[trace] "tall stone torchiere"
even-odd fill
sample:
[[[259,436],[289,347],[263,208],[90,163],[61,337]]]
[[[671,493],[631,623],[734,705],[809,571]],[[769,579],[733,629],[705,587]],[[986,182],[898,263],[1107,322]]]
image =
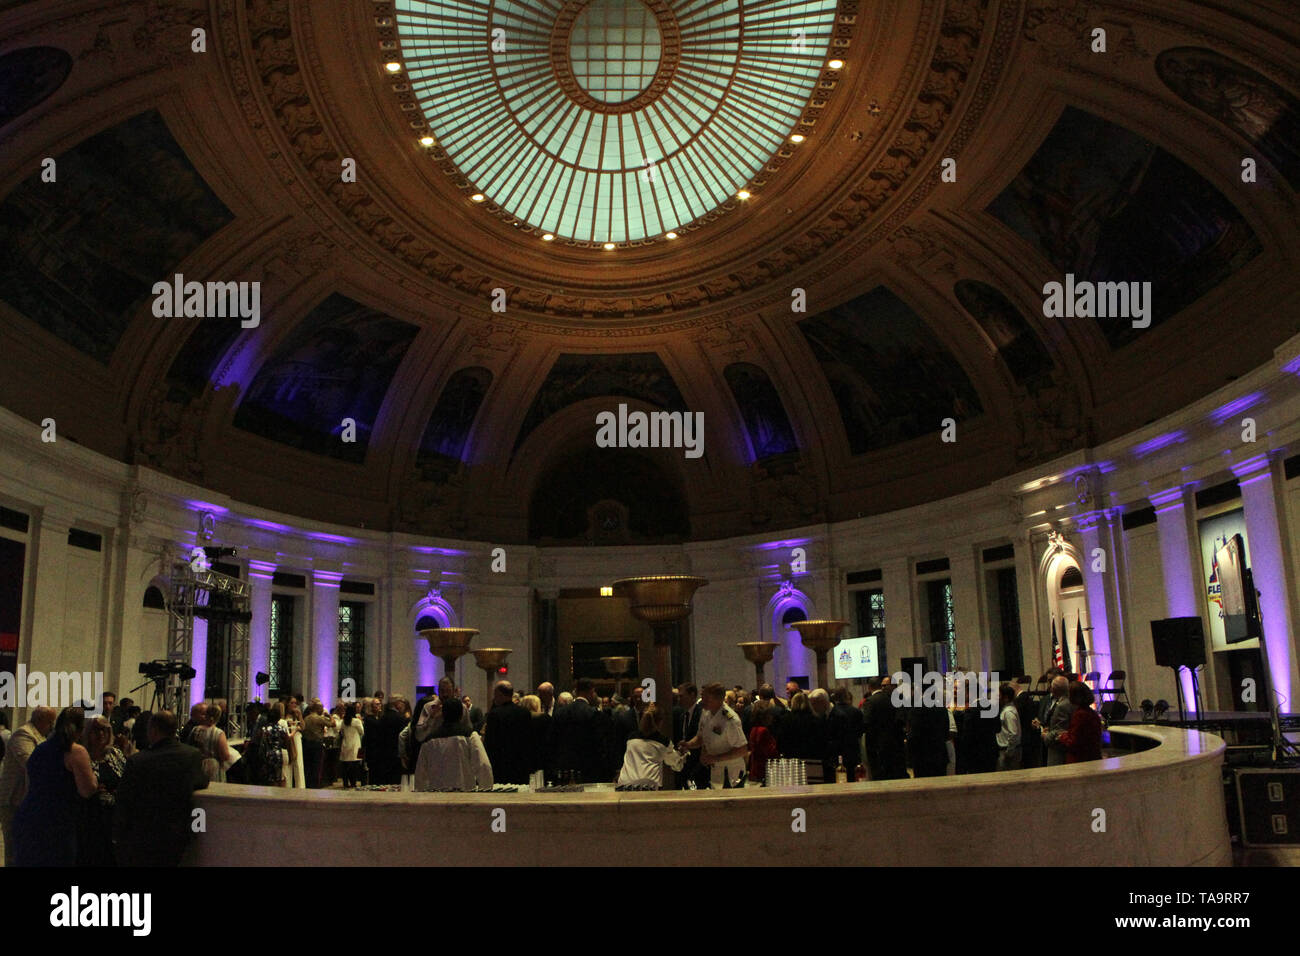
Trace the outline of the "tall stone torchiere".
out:
[[[742,642],[737,645],[742,651],[747,661],[754,664],[756,676],[756,688],[762,686],[765,682],[764,665],[772,660],[776,649],[781,645],[777,642]]]
[[[841,620],[807,620],[792,623],[790,626],[800,632],[803,644],[814,651],[817,657],[818,687],[829,689],[827,660],[828,653],[836,647],[840,641],[840,633],[849,622]]]
[[[654,676],[655,686],[655,701],[659,718],[659,731],[671,740],[673,700],[671,644],[678,624],[692,613],[691,601],[697,589],[709,583],[705,578],[686,575],[655,575],[618,580],[614,585],[614,594],[629,599],[632,616],[651,625],[654,634],[655,654]]]
[[[432,654],[441,659],[444,665],[444,675],[455,679],[455,666],[457,659],[467,653],[472,639],[480,633],[477,629],[457,627],[445,627],[420,630],[420,635],[427,640]]]
[[[615,694],[620,694],[622,690],[623,678],[631,668],[635,658],[628,656],[609,656],[600,658],[608,673],[614,680]]]
[[[485,672],[486,680],[486,691],[482,706],[485,711],[490,707],[498,670],[505,662],[512,650],[505,648],[485,648],[472,650],[477,666]]]

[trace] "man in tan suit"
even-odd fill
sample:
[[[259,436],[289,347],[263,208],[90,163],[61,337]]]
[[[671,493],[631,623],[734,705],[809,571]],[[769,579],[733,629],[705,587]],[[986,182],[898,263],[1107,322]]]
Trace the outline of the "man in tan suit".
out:
[[[0,831],[3,835],[6,868],[13,865],[13,833],[12,824],[16,810],[23,800],[27,791],[26,764],[36,746],[42,743],[54,725],[57,715],[55,709],[50,707],[38,707],[33,710],[29,721],[13,733],[6,747],[3,762],[0,766]]]

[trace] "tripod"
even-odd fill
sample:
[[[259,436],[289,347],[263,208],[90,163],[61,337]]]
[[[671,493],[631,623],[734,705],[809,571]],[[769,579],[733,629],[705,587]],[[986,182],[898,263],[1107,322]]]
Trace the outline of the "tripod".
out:
[[[130,690],[132,694],[152,684],[153,689],[148,709],[151,714],[167,707],[169,694],[166,687],[167,677],[158,677],[148,679]]]

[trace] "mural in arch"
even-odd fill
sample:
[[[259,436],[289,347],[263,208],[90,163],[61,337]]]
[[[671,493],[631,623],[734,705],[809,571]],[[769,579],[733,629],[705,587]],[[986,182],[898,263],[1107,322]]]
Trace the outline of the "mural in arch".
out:
[[[59,48],[42,46],[17,49],[0,56],[0,127],[4,126],[53,95],[65,82],[74,65],[71,55]]]
[[[799,322],[799,327],[823,371],[840,412],[853,456],[939,431],[943,418],[951,417],[960,422],[983,412],[981,402],[963,367],[926,324],[911,308],[883,285],[843,305]]]
[[[40,170],[16,186],[0,204],[0,298],[54,336],[106,365],[137,309],[146,305],[155,282],[172,274],[181,261],[234,218],[191,163],[157,111],[147,111],[92,136],[57,157],[57,188],[41,181]]]
[[[685,402],[674,380],[657,353],[599,354],[561,354],[557,358],[531,405],[514,444],[515,452],[542,422],[564,408],[590,398],[609,396],[636,399],[669,411],[686,411]]]
[[[1179,47],[1165,50],[1156,57],[1156,73],[1169,89],[1186,102],[1231,129],[1252,144],[1267,161],[1282,173],[1293,189],[1300,189],[1300,104],[1294,96],[1264,76],[1239,62],[1210,49],[1193,47]]]
[[[1262,243],[1241,214],[1219,190],[1182,161],[1128,129],[1080,109],[1068,106],[1040,146],[1009,186],[986,209],[1037,249],[1059,273],[1057,281],[1072,273],[1078,281],[1151,281],[1152,287],[1151,327],[1166,321],[1232,276],[1262,251]],[[1142,333],[1128,318],[1100,318],[1095,320],[1112,349],[1127,345]]]
[[[726,366],[724,376],[742,416],[754,455],[754,460],[760,460],[798,450],[798,446],[781,398],[764,369],[749,363],[737,362]]]
[[[234,417],[235,426],[281,443],[345,461],[362,462],[379,412],[397,369],[420,328],[363,305],[335,292],[299,321],[273,355],[258,369]],[[341,441],[344,417],[356,421],[356,441]]]
[[[954,294],[963,307],[976,321],[992,342],[1018,385],[1035,394],[1052,384],[1053,362],[1039,338],[1017,307],[997,288],[978,280],[964,279],[954,284]]]
[[[443,480],[465,460],[468,438],[476,417],[493,379],[492,373],[484,367],[467,367],[456,371],[447,382],[428,421],[421,440],[417,456],[417,468],[425,480]]]

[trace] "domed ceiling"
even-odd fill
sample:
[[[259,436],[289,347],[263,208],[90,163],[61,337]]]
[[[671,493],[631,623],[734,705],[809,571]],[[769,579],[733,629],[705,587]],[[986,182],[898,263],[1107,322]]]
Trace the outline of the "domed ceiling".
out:
[[[894,509],[959,492],[1123,433],[1175,410],[1271,359],[1273,347],[1296,332],[1300,87],[1291,27],[1183,0],[1131,4],[1057,0],[538,0],[400,0],[396,3],[187,0],[85,4],[45,0],[0,4],[0,403],[36,422],[55,417],[61,437],[267,508],[343,524],[496,541],[615,544],[754,534]],[[1151,283],[1138,313],[1100,319],[1045,307],[1047,283]],[[639,412],[701,425],[698,449],[640,447],[626,424]],[[623,448],[597,443],[597,423],[621,415]],[[182,290],[174,309],[159,304],[159,285]]]

